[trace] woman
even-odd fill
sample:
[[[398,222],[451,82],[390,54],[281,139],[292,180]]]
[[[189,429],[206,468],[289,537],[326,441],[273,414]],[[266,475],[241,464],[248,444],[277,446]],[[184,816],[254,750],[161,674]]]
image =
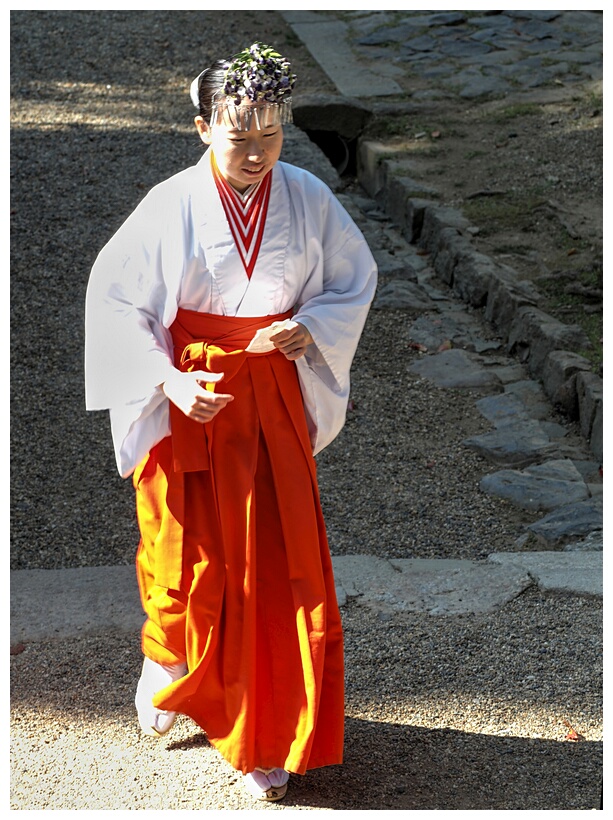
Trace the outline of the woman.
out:
[[[232,766],[241,771],[253,796],[274,801],[286,793],[289,774],[343,761],[343,678],[342,633],[313,457],[337,435],[344,422],[349,390],[349,370],[376,285],[376,265],[362,235],[327,187],[310,173],[280,161],[284,123],[291,120],[291,93],[295,78],[285,58],[258,42],[233,58],[203,71],[192,84],[196,129],[208,149],[198,164],[155,186],[101,252],[92,270],[86,303],[86,386],[88,409],[109,409],[118,468],[123,477],[133,475],[141,536],[136,569],[146,621],[142,633],[144,664],[135,699],[142,731],[158,737],[170,729],[177,711],[191,716]]]

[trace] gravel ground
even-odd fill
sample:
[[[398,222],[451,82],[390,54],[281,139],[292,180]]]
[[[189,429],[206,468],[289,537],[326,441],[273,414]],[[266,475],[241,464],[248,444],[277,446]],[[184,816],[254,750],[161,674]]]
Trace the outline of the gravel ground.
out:
[[[436,618],[417,614],[365,618],[364,610],[352,604],[343,610],[347,657],[346,756],[343,766],[310,771],[304,778],[291,777],[291,790],[281,806],[254,807],[269,809],[563,810],[597,808],[600,794],[601,760],[601,716],[598,674],[594,662],[599,653],[600,611],[591,599],[544,596],[534,589],[493,615]],[[66,644],[31,644],[13,660],[11,809],[243,809],[253,807],[234,772],[207,743],[205,736],[190,720],[180,717],[170,735],[157,741],[139,735],[131,700],[140,665],[138,636],[79,639]],[[567,721],[585,739],[567,742]]]
[[[105,17],[105,37],[100,37],[101,12],[25,12],[13,14],[12,271],[12,368],[12,443],[20,457],[12,460],[12,569],[131,564],[138,539],[130,483],[117,477],[106,413],[84,413],[82,370],[84,296],[90,269],[97,253],[152,185],[198,159],[201,152],[186,91],[192,74],[216,55],[210,47],[197,47],[206,21],[205,43],[217,43],[221,53],[230,53],[254,34],[235,30],[228,36],[222,13],[113,13]],[[476,489],[484,467],[460,445],[463,438],[490,428],[474,409],[474,394],[440,390],[407,377],[405,365],[420,354],[409,351],[407,313],[380,310],[371,314],[354,367],[355,408],[342,437],[319,458],[322,491],[333,553],[365,552],[400,557],[481,557],[514,542],[528,518],[505,503],[480,496]],[[319,82],[313,66],[285,32],[282,22],[270,13],[260,37],[280,41],[300,73],[305,93]],[[378,228],[372,241],[388,248],[401,240]],[[24,343],[38,354],[23,358]],[[142,89],[143,70],[152,81]],[[399,365],[397,351],[402,351],[406,362]]]
[[[201,65],[258,38],[273,43],[290,56],[300,76],[303,93],[328,83],[275,13],[258,13],[258,29],[247,19],[227,23],[227,12],[25,12],[12,12],[12,449],[12,569],[131,564],[137,540],[130,483],[117,477],[105,414],[85,414],[82,388],[83,304],[89,270],[98,251],[153,184],[197,160],[200,150],[186,88]],[[533,589],[496,614],[457,618],[399,614],[369,619],[351,603],[343,612],[347,643],[347,764],[295,778],[285,804],[262,809],[591,809],[599,802],[601,752],[600,600],[544,595]],[[407,375],[408,321],[404,312],[372,311],[354,366],[353,410],[342,436],[319,457],[320,481],[333,554],[368,553],[385,557],[483,557],[493,551],[510,550],[531,516],[477,491],[487,465],[461,445],[462,438],[490,429],[474,408],[474,393],[440,390]],[[12,658],[13,766],[11,809],[179,809],[252,807],[235,777],[189,720],[180,719],[170,738],[157,743],[138,737],[131,700],[140,665],[138,635],[28,645]],[[567,720],[586,740],[569,742]],[[382,247],[398,241],[389,230],[381,231]]]

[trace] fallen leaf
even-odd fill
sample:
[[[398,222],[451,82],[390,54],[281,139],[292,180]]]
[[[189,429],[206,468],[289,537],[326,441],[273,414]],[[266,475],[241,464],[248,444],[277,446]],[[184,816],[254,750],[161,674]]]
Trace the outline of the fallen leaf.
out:
[[[441,352],[443,351],[450,350],[452,347],[452,343],[450,340],[446,340],[438,347],[437,352]]]
[[[436,139],[440,138],[441,134],[441,132],[439,131],[433,131],[431,134],[432,139]]]
[[[567,256],[571,256],[576,254],[578,252],[576,248],[572,248],[567,252]]]
[[[416,342],[409,342],[409,348],[417,350],[421,352],[427,352],[428,348],[424,345]]]
[[[420,248],[416,250],[416,252],[418,256],[428,256],[429,254],[429,252],[424,249]]]
[[[20,654],[26,649],[25,644],[21,643],[17,643],[19,644],[14,644],[10,646],[10,655],[15,655]]]
[[[569,721],[565,720],[564,719],[563,724],[570,730],[566,736],[566,740],[578,742],[579,741],[585,740],[585,737],[577,732],[572,726]]]

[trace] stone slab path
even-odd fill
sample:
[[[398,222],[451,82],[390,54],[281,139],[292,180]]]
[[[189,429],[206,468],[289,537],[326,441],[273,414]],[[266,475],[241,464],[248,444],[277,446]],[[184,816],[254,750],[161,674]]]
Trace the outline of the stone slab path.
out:
[[[512,92],[517,88],[532,89],[557,81],[566,84],[602,78],[602,16],[590,11],[552,11],[510,10],[499,13],[485,12],[481,16],[465,12],[424,13],[404,10],[393,12],[322,12],[302,11],[280,12],[337,86],[341,94],[358,97],[381,97],[397,93],[399,86],[395,79],[407,72],[425,79],[435,79],[449,92],[466,99]],[[425,99],[441,95],[440,91],[423,91],[418,98]]]

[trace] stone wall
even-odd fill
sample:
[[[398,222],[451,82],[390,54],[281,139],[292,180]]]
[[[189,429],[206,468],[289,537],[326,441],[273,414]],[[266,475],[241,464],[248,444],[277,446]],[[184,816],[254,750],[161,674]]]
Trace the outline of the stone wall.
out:
[[[528,367],[533,377],[541,381],[548,398],[571,419],[577,421],[596,458],[603,462],[603,379],[592,372],[591,363],[579,352],[590,348],[590,341],[580,327],[563,323],[539,309],[542,296],[531,282],[521,279],[515,270],[492,259],[477,251],[472,244],[473,227],[460,211],[440,204],[428,194],[434,194],[409,177],[400,155],[396,155],[389,147],[372,141],[361,141],[358,146],[357,163],[359,181],[370,196],[376,199],[410,243],[419,245],[429,253],[435,273],[465,302],[484,311],[484,315],[505,341],[508,351]]]

